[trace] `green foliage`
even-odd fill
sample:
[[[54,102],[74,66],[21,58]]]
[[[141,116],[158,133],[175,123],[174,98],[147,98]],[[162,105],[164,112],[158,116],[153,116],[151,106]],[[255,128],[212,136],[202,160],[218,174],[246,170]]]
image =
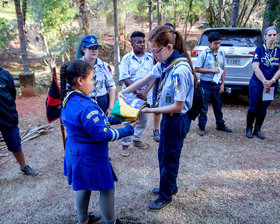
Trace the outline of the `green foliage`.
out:
[[[148,19],[148,1],[146,0],[141,0],[137,1],[137,9],[138,10],[134,11],[134,16],[135,18],[140,20],[144,20]]]
[[[265,18],[270,22],[268,23],[275,25],[279,30],[280,28],[280,8],[279,1],[277,0],[269,0],[269,3],[272,7],[272,9],[266,11],[264,17],[265,15]]]
[[[0,45],[0,52],[2,53],[6,50],[8,49],[8,45],[10,41],[14,40],[16,37],[16,35],[13,28],[12,29],[12,25],[10,21],[4,18],[0,18],[0,40],[1,38]]]
[[[68,0],[30,0],[29,2],[28,11],[32,16],[34,20],[38,25],[41,33],[43,32],[42,27],[44,30],[44,34],[47,40],[48,45],[50,48],[51,55],[57,60],[60,60],[65,53],[68,57],[67,52],[73,47],[73,43],[74,43],[81,32],[79,24],[75,19],[75,18],[79,12],[79,8],[72,8]]]

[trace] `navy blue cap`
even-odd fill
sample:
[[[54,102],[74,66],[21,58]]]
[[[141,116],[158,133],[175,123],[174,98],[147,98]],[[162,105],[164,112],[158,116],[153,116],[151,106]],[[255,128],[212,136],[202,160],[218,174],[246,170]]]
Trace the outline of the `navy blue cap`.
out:
[[[89,48],[93,46],[100,46],[97,41],[97,38],[94,36],[92,35],[89,35],[85,36],[82,40],[82,46],[88,48]]]

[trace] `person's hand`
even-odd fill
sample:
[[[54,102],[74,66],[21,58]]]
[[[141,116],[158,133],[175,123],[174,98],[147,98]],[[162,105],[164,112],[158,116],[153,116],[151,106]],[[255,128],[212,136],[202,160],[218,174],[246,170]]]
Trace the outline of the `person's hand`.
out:
[[[150,111],[151,108],[146,107],[142,109],[141,112],[142,113],[151,113],[151,109]]]
[[[121,90],[118,94],[118,98],[121,98],[126,99],[126,98],[123,94]]]
[[[264,83],[264,87],[266,88],[270,87],[272,87],[270,86],[274,84],[274,80],[270,79],[272,80],[266,80]]]
[[[135,121],[130,123],[130,124],[134,129],[135,127],[139,122],[138,120],[137,120]]]
[[[265,92],[268,93],[270,92],[270,87],[265,87]]]
[[[217,67],[212,69],[212,73],[220,73],[220,69]]]
[[[105,113],[106,116],[109,117],[111,116],[111,113],[112,109],[108,108]]]
[[[142,100],[147,101],[147,99],[146,92],[144,90],[141,90],[137,91],[137,95],[139,99],[140,98]]]
[[[219,93],[218,91],[219,94],[224,92],[224,84],[221,84],[219,87]]]

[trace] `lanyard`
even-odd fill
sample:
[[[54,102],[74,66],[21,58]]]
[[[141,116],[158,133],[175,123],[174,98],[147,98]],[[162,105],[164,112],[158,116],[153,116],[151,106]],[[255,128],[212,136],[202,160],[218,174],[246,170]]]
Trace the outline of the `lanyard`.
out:
[[[218,51],[213,52],[215,51],[211,50],[213,49],[207,48],[213,53],[216,64],[216,67],[219,67],[218,58]]]
[[[158,87],[157,92],[157,97],[155,105],[155,107],[158,107],[159,106],[159,102],[162,92],[162,91],[164,84],[165,83],[167,78],[166,73],[168,71],[181,61],[186,61],[188,62],[187,58],[183,57],[179,57],[181,58],[177,58],[171,62],[169,66],[166,68],[161,70],[162,75],[161,76]]]
[[[275,59],[277,52],[277,48],[275,45],[271,53],[268,52],[268,49],[267,49],[265,44],[263,44],[265,51],[265,57],[267,62],[268,60],[268,64],[272,66],[271,64],[274,59],[275,61]],[[272,57],[273,52],[274,52],[274,56]]]

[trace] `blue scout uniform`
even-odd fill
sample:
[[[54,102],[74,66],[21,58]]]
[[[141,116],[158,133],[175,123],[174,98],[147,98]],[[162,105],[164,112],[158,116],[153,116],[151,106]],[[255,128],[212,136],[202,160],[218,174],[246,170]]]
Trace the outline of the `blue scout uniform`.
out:
[[[109,106],[109,104],[108,91],[112,89],[116,89],[116,87],[111,70],[111,69],[108,63],[102,61],[101,59],[97,58],[96,63],[93,67],[95,76],[96,76],[96,83],[91,94],[89,96],[94,98],[97,97],[96,99],[98,103],[98,104],[105,113]],[[85,57],[82,57],[81,60],[85,61]]]
[[[163,114],[160,127],[160,139],[158,151],[159,168],[160,174],[159,195],[160,199],[170,200],[172,198],[172,194],[177,188],[177,178],[179,166],[179,162],[184,139],[189,131],[191,122],[186,112],[191,108],[193,99],[194,87],[194,79],[188,62],[182,61],[172,67],[171,66],[175,59],[185,57],[181,55],[175,50],[169,59],[163,63],[157,63],[152,70],[150,77],[153,78],[162,78],[158,88],[158,106],[161,107],[167,106],[172,104],[176,101],[181,101],[186,102],[181,113],[169,114]]]
[[[73,185],[73,190],[77,191],[78,190],[106,190],[114,188],[114,181],[118,181],[108,157],[108,142],[116,140],[134,133],[133,127],[129,125],[124,128],[118,129],[111,129],[110,124],[115,124],[119,122],[106,117],[104,113],[94,100],[77,90],[72,89],[66,96],[63,103],[63,107],[61,113],[61,119],[65,127],[67,132],[66,147],[64,161],[64,175],[68,177],[68,183]]]
[[[264,45],[260,46],[256,48],[255,53],[253,57],[252,62],[260,62],[259,67],[263,74],[267,80],[271,80],[279,68],[280,56],[280,47],[276,46],[272,49],[266,49],[265,43]],[[248,112],[252,112],[260,114],[266,114],[267,110],[268,107],[271,101],[262,101],[263,85],[263,83],[259,80],[255,74],[254,72],[249,83],[249,107]],[[275,87],[275,93],[276,93],[278,86],[278,82],[274,84],[273,83],[272,87]]]
[[[199,121],[198,125],[202,131],[205,127],[207,122],[208,102],[209,103],[211,97],[212,99],[212,104],[216,120],[217,127],[222,128],[225,126],[223,118],[223,114],[221,109],[223,104],[221,100],[221,94],[218,93],[219,91],[220,84],[215,83],[213,80],[215,73],[202,73],[200,76],[200,82],[201,86],[204,90],[205,101],[202,112],[199,116]],[[199,54],[195,67],[199,68],[212,69],[217,67],[221,68],[225,68],[225,52],[220,49],[214,53],[210,48],[206,48],[201,54]]]

